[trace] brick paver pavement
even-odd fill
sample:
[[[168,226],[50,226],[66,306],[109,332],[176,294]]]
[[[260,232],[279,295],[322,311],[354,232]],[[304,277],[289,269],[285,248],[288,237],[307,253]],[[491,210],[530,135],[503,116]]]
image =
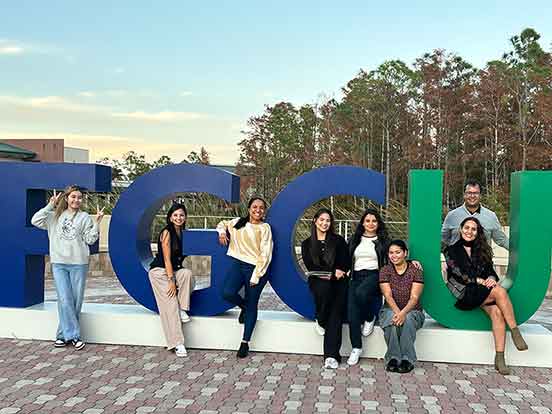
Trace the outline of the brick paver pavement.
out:
[[[160,347],[114,346],[89,344],[80,352],[71,348],[55,349],[50,342],[0,339],[0,414],[15,413],[150,413],[299,413],[327,412],[338,413],[380,412],[385,413],[470,413],[549,413],[552,406],[552,369],[514,367],[512,376],[500,376],[489,366],[458,364],[422,363],[410,374],[386,373],[381,360],[363,359],[359,365],[351,368],[344,364],[337,370],[321,369],[321,357],[267,353],[253,353],[247,360],[237,360],[233,352],[190,350],[188,358],[179,358]]]
[[[411,374],[386,373],[382,360],[362,359],[359,365],[352,367],[342,364],[338,370],[323,370],[321,356],[262,353],[253,353],[245,360],[237,360],[234,352],[222,351],[189,350],[189,357],[180,358],[160,347],[88,345],[81,352],[70,348],[55,349],[50,342],[0,339],[0,414],[17,413],[187,413],[191,414],[270,413],[358,413],[362,412],[407,413],[552,413],[552,369],[513,367],[511,376],[501,376],[490,366],[420,362]],[[114,278],[89,278],[85,301],[105,303],[133,303]],[[268,286],[263,295],[260,308],[283,310],[287,308]],[[532,320],[552,327],[552,301],[547,299]],[[50,280],[46,282],[46,300],[55,300]]]

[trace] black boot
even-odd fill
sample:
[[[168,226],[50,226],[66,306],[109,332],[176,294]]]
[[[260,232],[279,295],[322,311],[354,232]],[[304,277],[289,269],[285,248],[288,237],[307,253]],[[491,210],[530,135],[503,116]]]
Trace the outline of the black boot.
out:
[[[247,342],[241,342],[240,347],[237,352],[237,357],[240,358],[244,358],[248,356],[249,348],[249,346]]]
[[[402,360],[398,368],[398,372],[401,373],[406,373],[410,372],[414,369],[414,365],[408,361],[406,360]]]
[[[398,372],[398,366],[399,368],[398,361],[395,359],[391,359],[388,363],[386,367],[386,371],[391,372]]]

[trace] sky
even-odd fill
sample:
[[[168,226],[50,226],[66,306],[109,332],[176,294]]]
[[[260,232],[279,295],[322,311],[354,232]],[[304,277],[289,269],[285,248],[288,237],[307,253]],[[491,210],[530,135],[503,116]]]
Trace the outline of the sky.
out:
[[[510,49],[509,38],[530,26],[542,35],[540,44],[549,52],[552,48],[552,1],[466,1],[459,2],[427,1],[287,1],[264,2],[247,0],[159,1],[132,0],[81,2],[52,0],[45,2],[19,0],[0,2],[0,139],[35,138],[64,138],[66,146],[89,148],[91,161],[106,157],[120,159],[125,152],[133,150],[153,161],[164,154],[179,162],[190,152],[206,147],[214,164],[234,164],[239,158],[238,143],[250,117],[262,114],[266,106],[285,100],[298,105],[320,102],[328,97],[340,98],[340,89],[362,69],[373,70],[387,59],[401,59],[410,65],[418,57],[437,48],[456,53],[479,68]]]

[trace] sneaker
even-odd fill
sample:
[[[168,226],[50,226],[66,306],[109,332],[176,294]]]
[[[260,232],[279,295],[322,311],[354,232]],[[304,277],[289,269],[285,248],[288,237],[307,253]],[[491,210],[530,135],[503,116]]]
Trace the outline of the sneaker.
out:
[[[183,323],[185,323],[190,322],[191,318],[190,317],[185,310],[180,310],[180,318]]]
[[[61,339],[56,339],[54,343],[54,347],[59,348],[65,347],[67,344],[68,343]]]
[[[186,357],[187,355],[187,351],[183,343],[178,345],[176,345],[175,350],[176,356],[181,357]]]
[[[414,365],[408,361],[407,360],[403,360],[398,367],[397,372],[402,373],[407,373],[411,372],[414,368]]]
[[[353,348],[349,357],[347,361],[347,364],[351,366],[356,365],[359,361],[359,359],[362,353],[362,349],[358,348]]]
[[[386,366],[386,371],[391,372],[398,372],[399,364],[397,360],[395,359],[391,359]]]
[[[329,369],[337,369],[339,365],[338,361],[335,358],[329,357],[327,359],[326,357],[324,364],[324,368]]]
[[[247,342],[241,342],[240,347],[237,352],[237,358],[244,358],[248,356],[249,348],[249,346]]]
[[[71,343],[73,345],[74,349],[78,350],[82,350],[85,346],[86,345],[85,342],[80,339],[77,338],[72,340]]]
[[[373,320],[369,322],[365,322],[362,329],[362,335],[366,337],[372,334],[374,328],[375,322],[375,317]]]
[[[315,331],[316,331],[318,335],[323,336],[325,335],[325,329],[321,326],[319,324],[317,320],[315,320]]]

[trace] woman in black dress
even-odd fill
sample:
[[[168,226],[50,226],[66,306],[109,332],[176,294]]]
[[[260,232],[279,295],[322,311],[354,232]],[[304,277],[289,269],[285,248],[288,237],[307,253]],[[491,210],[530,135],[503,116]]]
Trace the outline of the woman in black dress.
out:
[[[508,375],[510,371],[505,362],[504,355],[506,331],[506,324],[510,328],[513,342],[518,350],[527,350],[528,347],[520,333],[514,314],[513,307],[507,292],[503,287],[498,284],[498,277],[493,267],[492,256],[492,250],[486,239],[481,223],[475,217],[468,217],[461,222],[460,229],[460,239],[454,244],[446,248],[445,255],[447,266],[447,285],[457,300],[455,305],[458,309],[468,311],[479,307],[487,313],[491,320],[496,352],[495,359],[495,367],[501,374]]]
[[[347,285],[346,274],[350,268],[350,262],[347,244],[345,240],[334,232],[334,219],[330,210],[323,208],[316,212],[311,223],[311,236],[301,243],[302,259],[308,271],[308,284],[314,298],[316,310],[316,317],[315,326],[318,333],[324,336],[324,368],[336,369],[341,361],[340,351],[342,340],[342,332],[343,316],[347,293]]]

